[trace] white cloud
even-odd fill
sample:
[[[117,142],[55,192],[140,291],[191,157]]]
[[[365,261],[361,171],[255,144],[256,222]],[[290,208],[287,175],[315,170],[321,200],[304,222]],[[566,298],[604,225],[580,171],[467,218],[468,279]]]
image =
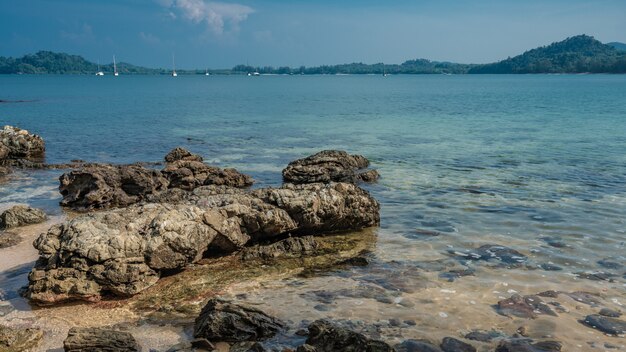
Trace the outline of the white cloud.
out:
[[[248,16],[255,10],[248,6],[239,4],[199,0],[157,0],[160,4],[169,8],[171,16],[175,18],[181,17],[194,23],[204,23],[211,32],[219,35],[225,32],[234,31],[238,30],[240,23],[246,20]]]
[[[149,44],[156,44],[160,43],[160,38],[150,33],[141,32],[140,31],[138,35],[141,40]]]

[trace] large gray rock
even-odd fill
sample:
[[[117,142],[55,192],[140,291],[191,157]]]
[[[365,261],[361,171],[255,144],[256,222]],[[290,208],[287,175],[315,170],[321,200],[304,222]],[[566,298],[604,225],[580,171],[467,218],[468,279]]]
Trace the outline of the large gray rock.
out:
[[[381,341],[371,339],[361,334],[334,324],[325,320],[317,320],[308,326],[309,333],[306,344],[314,348],[315,352],[393,352],[393,348],[386,343]]]
[[[68,337],[64,340],[64,350],[67,352],[135,352],[142,351],[134,337],[130,333],[126,332],[100,328],[71,328],[68,333]]]
[[[378,180],[378,173],[374,170],[367,171],[363,170],[369,166],[369,161],[364,157],[360,155],[351,155],[344,151],[330,150],[324,150],[308,157],[291,162],[283,171],[283,179],[287,182],[299,184],[306,183],[350,182],[353,183],[359,181],[372,182]],[[363,176],[359,176],[362,172]]]
[[[31,134],[26,130],[10,126],[5,126],[0,132],[0,165],[5,161],[21,159],[43,159],[45,151],[45,145],[43,139],[37,135]]]
[[[46,220],[46,216],[45,212],[39,209],[33,208],[23,205],[17,205],[8,209],[0,214],[0,229],[7,229],[27,225],[35,224],[43,222]]]
[[[92,164],[80,169],[65,173],[61,175],[59,189],[63,197],[61,205],[79,209],[97,209],[115,207],[122,207],[139,202],[148,195],[164,191],[169,183],[159,171],[150,169],[137,165],[121,165],[117,166],[104,164]]]
[[[379,225],[379,204],[366,192],[352,184],[332,184],[315,184],[295,186],[289,185],[279,189],[264,189],[248,192],[221,186],[204,186],[193,191],[169,190],[150,199],[160,203],[148,203],[83,215],[54,226],[35,241],[34,245],[39,250],[40,258],[30,275],[27,296],[36,303],[47,304],[74,299],[97,301],[105,292],[120,296],[134,295],[155,284],[162,273],[182,269],[208,255],[222,255],[234,252],[254,243],[275,241],[286,237],[288,233],[313,235],[342,230],[354,230]],[[300,256],[316,250],[316,242],[308,237],[287,239],[261,249],[245,251],[242,258],[267,260],[278,257]]]

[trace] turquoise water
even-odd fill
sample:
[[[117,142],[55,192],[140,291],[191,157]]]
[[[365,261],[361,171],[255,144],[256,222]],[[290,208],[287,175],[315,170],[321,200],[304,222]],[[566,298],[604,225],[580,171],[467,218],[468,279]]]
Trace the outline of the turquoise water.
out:
[[[254,176],[258,186],[281,184],[280,171],[288,162],[323,149],[342,149],[367,156],[383,177],[377,185],[366,186],[382,204],[382,223],[376,255],[381,260],[441,259],[449,248],[465,250],[487,243],[508,245],[531,257],[535,264],[552,263],[565,269],[558,272],[547,271],[540,273],[550,285],[525,278],[526,271],[518,271],[515,281],[528,295],[553,286],[614,292],[624,304],[626,257],[626,75],[425,76],[264,76],[260,77],[182,76],[175,79],[163,76],[104,77],[80,76],[0,76],[0,100],[27,100],[27,102],[0,104],[0,123],[18,126],[41,135],[47,142],[47,162],[66,162],[72,159],[119,163],[160,160],[172,148],[180,145],[200,154],[211,164],[236,168]],[[19,172],[7,183],[0,185],[0,203],[28,202],[58,213],[57,171]],[[575,272],[600,270],[614,275],[614,283],[609,283],[572,279]],[[479,286],[503,275],[499,270],[459,281],[459,289]],[[619,263],[622,268],[602,268],[597,262],[603,259]],[[417,229],[440,231],[440,237],[423,236]],[[565,246],[549,246],[549,242],[559,241]]]

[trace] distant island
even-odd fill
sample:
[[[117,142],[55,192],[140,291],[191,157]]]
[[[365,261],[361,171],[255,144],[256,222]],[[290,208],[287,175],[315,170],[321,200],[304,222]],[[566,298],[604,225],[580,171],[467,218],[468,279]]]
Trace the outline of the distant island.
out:
[[[237,75],[253,73],[266,74],[400,74],[509,74],[574,73],[626,73],[626,44],[615,42],[604,44],[590,36],[578,35],[546,46],[533,49],[514,57],[490,64],[466,64],[432,61],[424,59],[408,60],[401,64],[369,64],[357,63],[308,67],[257,67],[245,65],[237,65],[231,69],[209,70],[211,74],[230,74]],[[80,56],[48,51],[40,51],[31,55],[26,55],[20,58],[0,57],[0,74],[93,74],[99,69],[106,73],[113,73],[113,64],[99,65],[89,61]],[[172,70],[148,68],[122,62],[117,64],[117,70],[122,74],[169,74]],[[200,70],[177,70],[178,74],[205,74],[205,69]]]

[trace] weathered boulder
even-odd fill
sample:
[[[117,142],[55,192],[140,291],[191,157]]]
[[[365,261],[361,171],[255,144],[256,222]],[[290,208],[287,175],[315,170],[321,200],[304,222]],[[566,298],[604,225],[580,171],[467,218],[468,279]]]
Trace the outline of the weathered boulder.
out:
[[[26,328],[24,329],[16,328],[0,325],[0,352],[19,352],[35,348],[39,343],[43,335],[41,330],[33,328]]]
[[[46,216],[45,212],[39,209],[33,208],[23,205],[17,205],[8,209],[0,214],[0,229],[7,229],[27,225],[35,224],[43,222],[46,220]]]
[[[203,158],[200,155],[194,154],[185,149],[181,147],[176,147],[169,152],[164,158],[167,163],[171,163],[179,160],[196,161],[202,162]]]
[[[305,344],[313,347],[315,352],[393,352],[392,347],[382,341],[371,339],[362,334],[353,331],[334,324],[326,320],[318,320],[308,325],[309,334]]]
[[[249,341],[253,341],[268,338],[273,336],[286,326],[280,319],[272,317],[257,309],[223,300],[215,298],[208,301],[195,322],[194,333],[194,337],[199,338],[204,338],[210,341],[217,342],[224,341],[228,342]]]
[[[360,180],[368,182],[372,182],[378,179],[378,173],[374,171],[365,171],[362,176],[358,176],[369,166],[369,161],[364,157],[360,155],[351,155],[344,151],[330,150],[325,150],[305,158],[296,160],[290,163],[283,171],[283,179],[287,182],[298,184],[307,183],[349,182],[354,183]]]
[[[285,238],[289,234],[317,234],[345,230],[354,230],[377,225],[379,221],[379,204],[366,192],[352,184],[311,184],[297,186],[289,185],[279,189],[263,189],[247,192],[222,186],[203,186],[193,191],[169,190],[150,199],[166,202],[136,204],[123,209],[115,209],[79,216],[51,228],[33,243],[39,251],[40,258],[29,277],[28,297],[36,303],[47,304],[76,299],[91,301],[98,300],[104,292],[122,296],[134,295],[155,284],[163,271],[181,270],[207,256],[228,254],[256,243],[283,240],[270,245],[244,251],[240,258],[266,260],[278,257],[298,257],[316,251],[316,242],[310,237]]]
[[[621,320],[616,318],[608,317],[596,314],[586,316],[582,323],[590,327],[598,330],[603,332],[607,334],[615,335],[626,334],[626,321]]]
[[[41,159],[44,157],[45,149],[45,145],[43,139],[37,135],[31,134],[26,130],[10,126],[5,126],[0,132],[0,163],[5,160],[16,159]]]
[[[64,340],[64,350],[67,352],[92,352],[96,351],[107,352],[130,352],[141,351],[141,348],[131,333],[121,331],[99,328],[71,328],[68,333],[68,337]]]
[[[170,184],[170,188],[178,188],[186,190],[192,190],[197,187],[204,185],[222,185],[239,188],[247,187],[252,185],[254,181],[250,176],[240,173],[236,170],[231,168],[223,169],[216,167],[210,166],[199,161],[183,159],[169,163],[162,171],[163,175],[167,178]]]
[[[514,294],[510,298],[499,301],[497,305],[497,312],[506,316],[515,317],[530,318],[534,319],[540,314],[555,316],[558,316],[550,307],[547,303],[543,302],[539,296],[533,295],[522,296],[518,294]]]
[[[63,197],[61,205],[79,209],[97,209],[113,207],[124,207],[144,199],[147,195],[157,193],[167,189],[168,182],[159,171],[150,169],[137,165],[121,165],[117,166],[104,164],[93,164],[61,175],[59,189]]]

